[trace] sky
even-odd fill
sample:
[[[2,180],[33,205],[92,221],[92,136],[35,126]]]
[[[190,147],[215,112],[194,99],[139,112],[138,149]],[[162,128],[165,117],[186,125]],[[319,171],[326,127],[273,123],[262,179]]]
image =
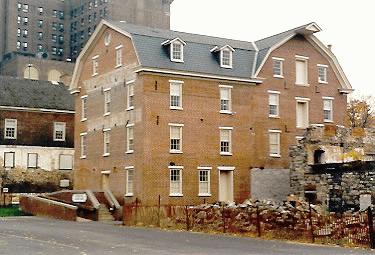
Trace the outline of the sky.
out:
[[[254,41],[275,34],[315,21],[323,30],[316,35],[325,45],[331,44],[333,53],[335,54],[355,91],[354,96],[375,96],[375,48],[375,0],[262,0],[258,1],[248,0],[174,0],[171,6],[171,29],[185,32],[208,35],[247,41]]]

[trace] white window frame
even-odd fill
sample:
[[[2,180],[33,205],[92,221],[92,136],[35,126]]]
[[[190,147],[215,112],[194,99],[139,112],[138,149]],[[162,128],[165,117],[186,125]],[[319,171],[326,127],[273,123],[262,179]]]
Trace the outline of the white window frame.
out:
[[[135,170],[134,166],[127,166],[129,167],[125,167],[126,173],[126,188],[125,195],[126,197],[130,197],[134,196],[134,182]],[[129,172],[132,171],[131,189],[129,189],[130,185]]]
[[[66,123],[64,122],[54,122],[53,139],[55,141],[65,141],[66,139]],[[56,133],[57,132],[61,130],[57,130],[57,126],[61,126],[60,125],[63,127],[62,132],[62,138],[57,138]]]
[[[308,73],[309,57],[302,56],[298,55],[296,55],[295,58],[295,69],[296,71],[295,84],[299,86],[309,86],[309,82],[308,79],[309,75]],[[305,81],[302,83],[298,83],[297,78],[297,62],[304,62],[305,64]]]
[[[233,86],[227,85],[219,85],[220,103],[220,110],[219,112],[223,114],[232,114],[232,94]],[[222,100],[228,100],[228,108],[230,109],[222,109],[223,103],[222,105]],[[223,97],[223,93],[221,93],[225,90],[227,90],[229,95],[229,98],[227,99]]]
[[[179,154],[183,153],[182,149],[183,143],[183,130],[184,124],[173,123],[169,123],[170,135],[169,137],[170,143],[169,147],[170,151],[168,151],[172,154]],[[172,149],[172,130],[174,128],[179,128],[180,132],[179,143],[179,149]]]
[[[333,106],[334,98],[332,97],[322,97],[323,103],[323,116],[324,122],[329,123],[333,123]],[[330,103],[330,109],[325,109],[324,101],[325,103],[325,101],[329,101]],[[329,116],[330,118],[329,119],[325,118],[324,110],[325,111],[330,111],[330,116]]]
[[[220,66],[223,68],[227,68],[229,69],[233,68],[233,52],[230,48],[226,47],[226,48],[220,50]],[[224,52],[227,53],[229,53],[228,60],[229,60],[229,64],[225,64],[224,61]]]
[[[87,120],[87,105],[88,95],[85,95],[81,97],[81,121],[83,122]]]
[[[4,154],[4,161],[3,165],[5,169],[8,168],[15,168],[15,152],[9,151],[5,151]],[[6,165],[7,161],[7,155],[12,155],[13,159],[12,160],[12,165],[10,166]]]
[[[30,169],[37,169],[38,167],[38,160],[39,156],[38,153],[27,153],[27,168]],[[30,164],[30,156],[34,156],[35,157],[36,155],[35,162],[35,166],[31,165]]]
[[[103,90],[104,98],[104,116],[107,116],[111,114],[111,88],[108,88]]]
[[[269,153],[270,157],[275,157],[280,158],[281,156],[281,135],[282,131],[280,130],[276,130],[270,129],[272,130],[268,130],[269,146]],[[278,144],[271,144],[271,135],[276,135],[277,143]],[[273,145],[277,146],[277,150],[274,152],[272,151],[271,146],[275,146]]]
[[[183,86],[181,86],[185,83],[183,81],[175,80],[169,80],[170,88],[170,109],[173,110],[183,110],[183,102],[182,104],[183,96]],[[179,88],[179,95],[177,95],[179,97],[179,105],[175,106],[172,106],[172,96],[177,96],[175,95],[172,95],[172,87],[174,86],[178,86]]]
[[[99,63],[98,58],[99,60],[99,55],[97,55],[93,57],[92,60],[92,76],[95,76],[99,74],[98,72],[99,68]]]
[[[60,154],[59,157],[59,170],[73,170],[73,155],[65,154]],[[72,165],[68,168],[62,168],[62,159],[63,157],[67,157],[71,158],[70,165]]]
[[[80,159],[86,159],[87,155],[87,132],[83,132],[85,133],[80,133]]]
[[[296,103],[296,128],[302,129],[306,129],[309,126],[310,122],[310,109],[309,102],[312,100],[309,98],[299,97],[295,97]],[[306,103],[307,107],[307,121],[306,126],[299,126],[298,123],[298,105],[299,101],[301,103]]]
[[[227,156],[231,156],[233,155],[232,148],[233,147],[232,144],[233,127],[219,127],[219,139],[220,137],[219,147],[220,155]],[[229,141],[222,141],[221,138],[221,132],[224,131],[228,131],[229,133]],[[224,151],[222,151],[222,148],[221,143],[224,142],[228,142],[229,144],[229,150],[228,152]]]
[[[273,77],[278,78],[284,78],[283,66],[284,64],[285,59],[283,58],[276,57],[272,57],[272,63]],[[279,70],[280,68],[280,74],[276,74],[275,72],[276,68],[275,64],[278,63],[280,64]]]
[[[317,64],[318,78],[318,82],[321,84],[328,84],[328,65]],[[323,70],[324,78],[323,80],[321,79],[320,74],[320,70]]]
[[[103,129],[103,157],[106,157],[110,156],[110,133],[111,129],[109,128],[105,129]]]
[[[120,45],[115,48],[115,59],[116,63],[115,68],[118,68],[122,66],[123,64],[123,49],[122,51],[123,45]]]
[[[127,90],[127,111],[133,110],[135,108],[134,104],[135,86],[135,80],[130,81],[126,82]]]
[[[129,154],[134,153],[134,124],[128,124],[126,127],[126,154]],[[130,135],[130,131],[131,129],[133,133],[132,142],[132,149],[130,146],[130,137],[129,133]]]
[[[8,139],[15,140],[17,139],[17,129],[18,124],[17,119],[5,119],[4,122],[4,139]],[[7,135],[7,131],[8,127],[10,129],[14,129],[14,136],[9,136]],[[12,123],[14,124],[11,124]]]
[[[182,175],[184,167],[182,166],[170,166],[168,167],[169,171],[169,188],[170,188],[169,192],[169,196],[172,197],[182,197],[183,195],[182,189],[183,190],[182,184],[183,186],[183,181],[182,179],[183,175]],[[172,175],[172,171],[175,170],[179,171],[179,191],[177,192],[173,192],[172,187],[172,181],[171,179]]]
[[[184,44],[178,40],[176,40],[170,44],[170,57],[171,61],[176,62],[183,63],[184,61]],[[177,45],[175,46],[179,45],[180,47],[180,58],[175,58],[174,55],[175,50],[174,46]]]
[[[198,196],[203,197],[210,197],[211,195],[211,173],[212,167],[198,167]],[[201,176],[201,171],[206,171],[207,173],[207,178],[208,178],[207,182],[202,182],[200,178]],[[201,183],[207,183],[207,186],[208,192],[202,192],[201,187]]]
[[[280,116],[280,94],[282,94],[278,91],[275,91],[269,90],[267,91],[269,95],[268,102],[269,108],[268,106],[269,111],[268,114],[270,118],[279,118]],[[271,96],[276,96],[276,114],[271,114],[271,105],[275,105],[273,104],[271,104]]]

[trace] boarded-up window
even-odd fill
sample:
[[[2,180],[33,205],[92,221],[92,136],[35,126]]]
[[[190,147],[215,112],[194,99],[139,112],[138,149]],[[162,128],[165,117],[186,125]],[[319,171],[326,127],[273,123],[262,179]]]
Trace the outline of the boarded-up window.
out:
[[[299,128],[307,128],[307,127],[309,124],[309,113],[308,104],[308,100],[297,100],[296,111],[296,127]]]
[[[296,84],[299,85],[308,85],[307,65],[307,60],[303,59],[297,59],[296,62]]]
[[[37,168],[38,166],[38,154],[36,153],[28,153],[27,163],[27,167],[30,168]]]
[[[61,154],[60,156],[59,163],[59,169],[62,170],[72,170],[73,168],[73,156],[71,155],[65,155]]]
[[[4,155],[4,167],[7,168],[14,168],[15,166],[15,152],[5,152]]]

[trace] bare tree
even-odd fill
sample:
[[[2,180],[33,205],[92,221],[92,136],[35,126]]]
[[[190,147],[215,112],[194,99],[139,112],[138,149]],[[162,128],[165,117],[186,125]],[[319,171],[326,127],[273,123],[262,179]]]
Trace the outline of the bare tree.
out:
[[[374,99],[370,96],[366,97],[352,99],[350,100],[347,106],[346,119],[346,125],[351,128],[360,127],[358,128],[363,128],[374,127],[374,120],[375,120],[373,103]]]

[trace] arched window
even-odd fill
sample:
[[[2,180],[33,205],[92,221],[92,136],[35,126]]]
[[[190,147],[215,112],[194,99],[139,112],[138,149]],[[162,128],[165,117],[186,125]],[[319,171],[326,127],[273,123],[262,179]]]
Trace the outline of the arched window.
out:
[[[39,71],[34,66],[30,65],[28,65],[24,70],[24,78],[26,79],[39,80]]]
[[[61,74],[60,72],[54,69],[52,70],[50,70],[48,74],[48,81],[55,82],[60,82]]]

